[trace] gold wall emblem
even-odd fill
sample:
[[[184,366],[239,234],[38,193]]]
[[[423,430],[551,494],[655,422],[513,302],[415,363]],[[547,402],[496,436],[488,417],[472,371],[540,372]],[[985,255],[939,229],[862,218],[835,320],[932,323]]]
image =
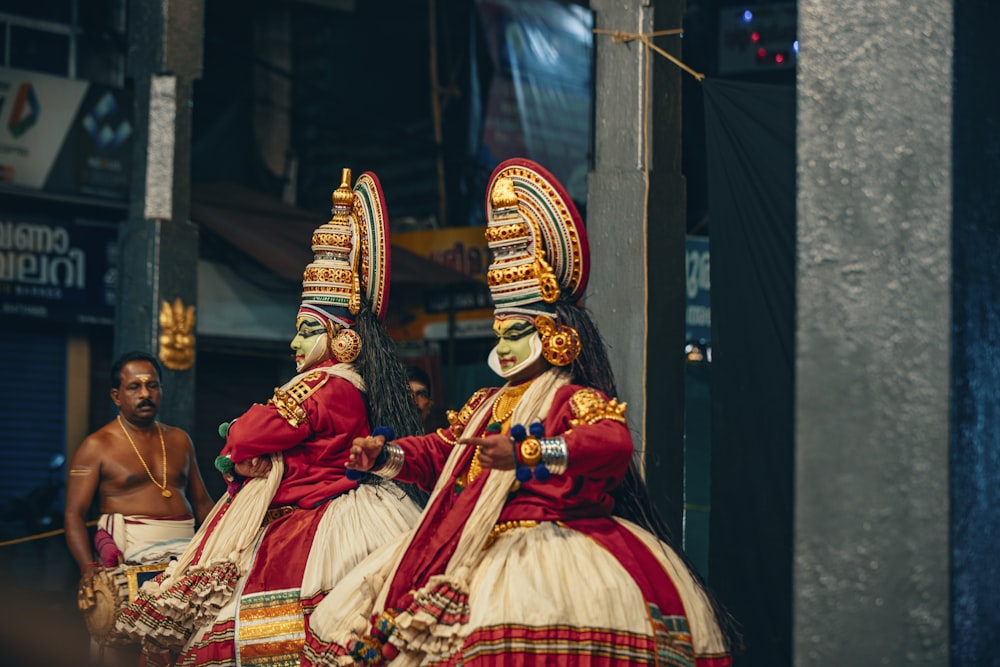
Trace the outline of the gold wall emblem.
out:
[[[195,321],[194,306],[185,306],[179,296],[171,305],[168,301],[163,301],[159,317],[161,327],[159,357],[165,367],[172,370],[188,370],[194,362],[195,334],[194,336]]]

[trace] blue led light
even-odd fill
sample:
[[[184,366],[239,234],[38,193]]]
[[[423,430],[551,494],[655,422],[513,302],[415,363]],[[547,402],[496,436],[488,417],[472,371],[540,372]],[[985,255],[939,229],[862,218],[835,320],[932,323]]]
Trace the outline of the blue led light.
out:
[[[798,54],[799,52],[799,41],[795,40],[792,45],[792,49],[793,53]]]
[[[753,19],[753,14],[751,10],[748,9],[744,11],[743,16],[743,21],[746,23],[750,23]]]

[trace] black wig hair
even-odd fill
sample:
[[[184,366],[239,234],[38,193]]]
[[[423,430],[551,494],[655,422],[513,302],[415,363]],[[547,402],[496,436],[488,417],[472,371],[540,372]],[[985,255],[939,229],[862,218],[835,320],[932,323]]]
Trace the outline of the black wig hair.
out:
[[[366,384],[369,409],[369,419],[371,427],[385,426],[392,428],[397,437],[424,433],[418,410],[410,392],[409,382],[404,366],[395,353],[393,343],[382,326],[368,307],[362,307],[356,317],[354,328],[362,340],[361,352],[352,365]]]
[[[606,345],[589,313],[585,308],[570,301],[560,301],[555,305],[559,323],[569,326],[576,330],[581,342],[581,352],[569,367],[574,383],[598,389],[611,398],[617,397],[617,390],[612,369],[607,356]]]
[[[417,406],[411,395],[408,377],[404,366],[395,353],[392,341],[367,304],[363,304],[355,319],[354,330],[362,339],[361,352],[352,364],[365,383],[369,422],[370,428],[387,427],[392,429],[396,437],[424,434],[424,428]],[[423,508],[430,496],[413,484],[395,482],[412,499]],[[367,483],[382,484],[381,478],[368,474],[362,480]]]

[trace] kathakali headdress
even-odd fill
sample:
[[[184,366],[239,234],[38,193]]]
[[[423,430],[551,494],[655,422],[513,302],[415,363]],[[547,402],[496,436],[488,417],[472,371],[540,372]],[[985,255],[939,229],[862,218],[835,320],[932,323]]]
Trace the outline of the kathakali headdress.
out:
[[[353,361],[360,351],[361,340],[351,328],[361,308],[369,308],[379,321],[383,319],[387,308],[391,259],[389,240],[389,224],[383,192],[375,174],[365,171],[351,189],[351,170],[345,167],[342,171],[342,182],[332,195],[332,218],[313,232],[312,239],[313,260],[304,270],[302,299],[299,315],[309,315],[340,326],[340,331],[331,337],[331,352],[340,361]]]
[[[572,328],[556,321],[555,303],[561,299],[576,303],[582,297],[589,275],[589,247],[582,219],[577,208],[561,184],[546,170],[535,162],[515,157],[498,165],[489,181],[486,205],[488,216],[486,238],[493,257],[487,276],[496,316],[517,315],[533,318],[542,342],[542,354],[552,365],[567,366],[580,352],[579,334]]]

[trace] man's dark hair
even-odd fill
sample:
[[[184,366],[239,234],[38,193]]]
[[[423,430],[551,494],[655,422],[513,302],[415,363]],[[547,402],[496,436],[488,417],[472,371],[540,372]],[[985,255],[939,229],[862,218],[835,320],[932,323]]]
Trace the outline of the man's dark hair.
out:
[[[422,368],[414,365],[406,365],[406,373],[408,381],[422,383],[427,389],[430,392],[431,387],[429,374]]]
[[[158,378],[162,380],[162,370],[160,365],[155,357],[147,353],[139,351],[131,351],[123,354],[113,361],[111,366],[110,375],[110,388],[115,389],[119,388],[121,383],[121,372],[125,365],[133,361],[145,361],[150,363],[156,372]]]

